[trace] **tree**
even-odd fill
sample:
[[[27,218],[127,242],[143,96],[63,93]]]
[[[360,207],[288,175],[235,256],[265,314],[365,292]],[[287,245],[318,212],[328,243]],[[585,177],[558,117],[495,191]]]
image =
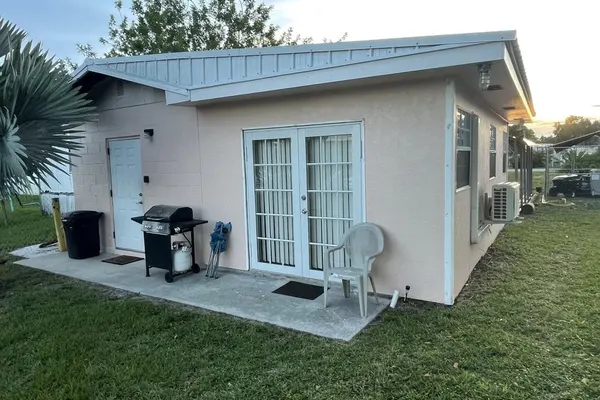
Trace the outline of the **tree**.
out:
[[[600,120],[592,121],[588,118],[577,116],[570,116],[565,119],[564,123],[557,122],[554,126],[555,143],[557,143],[584,135],[596,131],[600,131]]]
[[[574,149],[565,150],[562,155],[562,167],[570,169],[572,173],[579,168],[582,168],[586,159],[586,153],[582,151],[578,151],[577,149],[573,148]]]
[[[554,134],[547,134],[549,135],[544,135],[540,136],[537,140],[537,143],[546,144],[550,144],[555,143],[556,138]]]
[[[69,152],[80,148],[78,133],[82,124],[95,118],[90,101],[73,86],[69,75],[64,72],[59,61],[55,61],[43,51],[40,44],[35,45],[31,42],[23,43],[26,33],[7,21],[0,18],[0,198],[5,199],[14,194],[29,190],[30,180],[46,182],[54,177],[51,167],[59,168],[70,163]],[[4,199],[1,204],[5,212]],[[8,222],[4,211],[5,223]]]
[[[532,155],[533,168],[541,168],[545,167],[546,161],[546,150],[544,149],[534,148],[534,152],[533,150]]]
[[[536,137],[535,132],[531,129],[523,125],[510,125],[509,128],[509,136],[511,137],[515,137],[519,139],[525,138],[534,141],[536,141]]]
[[[112,48],[104,55],[110,57],[177,52],[301,44],[312,43],[312,38],[299,36],[291,29],[281,32],[279,27],[271,22],[273,7],[254,0],[133,0],[131,8],[132,18],[122,15],[123,5],[121,0],[115,0],[115,6],[118,16],[114,14],[110,16],[108,37],[100,38],[100,42]],[[90,57],[95,56],[90,45],[78,45],[80,53]],[[345,33],[340,40],[347,38]]]
[[[77,68],[77,64],[70,58],[68,57],[63,59],[59,59],[57,62],[56,68],[63,73],[67,75],[69,75]]]

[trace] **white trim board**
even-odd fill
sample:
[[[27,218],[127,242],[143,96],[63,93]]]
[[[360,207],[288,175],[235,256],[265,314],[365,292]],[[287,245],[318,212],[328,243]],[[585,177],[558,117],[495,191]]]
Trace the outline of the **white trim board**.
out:
[[[454,80],[448,79],[445,86],[445,121],[444,180],[445,184],[444,193],[444,304],[451,306],[454,302],[454,221],[455,191],[455,129],[456,101],[456,93]]]

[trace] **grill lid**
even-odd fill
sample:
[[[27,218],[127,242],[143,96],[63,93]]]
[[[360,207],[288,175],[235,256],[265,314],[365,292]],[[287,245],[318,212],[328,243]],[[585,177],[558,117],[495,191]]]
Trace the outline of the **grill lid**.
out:
[[[193,210],[189,207],[185,207],[166,205],[155,205],[148,210],[144,215],[144,219],[149,221],[170,222],[178,222],[185,221],[193,219]]]

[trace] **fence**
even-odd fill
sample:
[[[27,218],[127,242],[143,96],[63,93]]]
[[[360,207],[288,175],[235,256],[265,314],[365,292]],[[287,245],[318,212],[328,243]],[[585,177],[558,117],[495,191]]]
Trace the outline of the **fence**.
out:
[[[43,214],[51,214],[52,210],[52,198],[58,198],[60,206],[61,213],[65,213],[67,212],[74,211],[74,198],[73,193],[65,193],[47,192],[43,192],[40,196],[41,207]]]
[[[43,212],[48,214],[52,212],[52,198],[58,198],[62,213],[68,212],[74,210],[74,192],[72,176],[68,171],[71,168],[67,166],[63,166],[62,169],[55,166],[50,167],[53,177],[47,177],[47,183],[41,182],[40,185],[41,192],[40,199]]]
[[[600,195],[598,174],[592,174],[594,170],[600,170],[600,145],[579,145],[568,147],[551,147],[539,148],[534,151],[540,152],[540,167],[534,169],[534,174],[541,174],[536,171],[543,171],[543,183],[544,193],[550,197],[556,196],[561,193],[568,197],[580,197],[585,196]]]
[[[533,143],[527,140],[519,139],[512,137],[509,140],[508,165],[509,165],[508,180],[520,183],[520,196],[521,204],[527,203],[530,199],[536,186],[536,182],[534,179],[533,167],[535,156],[535,152],[536,148]]]
[[[519,182],[521,186],[521,200],[522,204],[526,203],[535,191],[539,191],[547,197],[554,197],[562,194],[568,197],[600,196],[600,144],[564,147],[554,147],[546,145],[540,145],[527,141],[511,139],[509,157],[509,180]],[[597,169],[599,173],[592,173]]]

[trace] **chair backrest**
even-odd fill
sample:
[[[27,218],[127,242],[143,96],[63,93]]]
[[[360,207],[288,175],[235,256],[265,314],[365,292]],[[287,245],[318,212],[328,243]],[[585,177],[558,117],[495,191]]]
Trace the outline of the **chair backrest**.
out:
[[[384,238],[381,229],[376,225],[372,223],[360,223],[351,227],[346,233],[344,237],[343,243],[345,251],[350,259],[353,268],[367,269],[370,273],[372,262],[369,262],[369,258],[376,256],[382,253],[384,246]]]

